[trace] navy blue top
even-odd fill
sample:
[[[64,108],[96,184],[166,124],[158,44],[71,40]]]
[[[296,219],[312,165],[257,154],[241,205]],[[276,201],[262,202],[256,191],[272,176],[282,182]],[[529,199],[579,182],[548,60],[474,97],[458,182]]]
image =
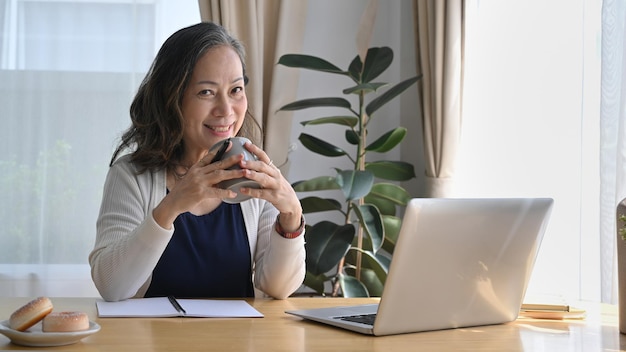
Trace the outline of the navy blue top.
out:
[[[238,204],[221,203],[215,210],[206,215],[196,216],[187,212],[178,216],[174,223],[175,231],[152,274],[152,281],[144,297],[171,296],[183,298],[231,298],[254,297],[254,291],[252,281],[250,247],[241,209]]]

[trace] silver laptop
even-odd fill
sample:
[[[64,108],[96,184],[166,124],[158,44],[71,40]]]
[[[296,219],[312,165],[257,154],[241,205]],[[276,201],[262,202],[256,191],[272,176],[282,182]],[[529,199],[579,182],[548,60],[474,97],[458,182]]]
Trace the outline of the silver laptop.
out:
[[[379,304],[300,310],[290,310],[285,312],[306,319],[376,336],[506,323],[517,318],[553,205],[551,198],[509,198],[501,199],[487,198],[465,199],[435,198],[414,198],[408,203],[383,292]],[[375,315],[373,323],[363,321]]]

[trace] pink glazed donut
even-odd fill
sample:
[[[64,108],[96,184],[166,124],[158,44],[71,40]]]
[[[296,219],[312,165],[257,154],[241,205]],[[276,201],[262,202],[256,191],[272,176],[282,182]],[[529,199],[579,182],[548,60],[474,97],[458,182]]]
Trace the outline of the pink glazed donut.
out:
[[[89,319],[86,313],[78,311],[67,311],[65,312],[53,312],[47,315],[43,320],[43,324],[42,328],[43,332],[71,332],[87,330],[89,327]]]

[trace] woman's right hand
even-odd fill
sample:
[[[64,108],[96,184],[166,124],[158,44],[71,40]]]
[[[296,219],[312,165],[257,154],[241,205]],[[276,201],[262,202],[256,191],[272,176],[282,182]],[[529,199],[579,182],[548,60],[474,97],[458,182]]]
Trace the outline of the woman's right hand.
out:
[[[186,212],[190,212],[196,215],[203,215],[215,209],[220,204],[222,199],[236,197],[236,192],[219,188],[217,184],[225,180],[243,177],[245,170],[227,170],[232,166],[239,163],[244,157],[240,154],[212,163],[210,162],[216,154],[209,152],[191,167],[183,177],[179,178],[174,175],[168,175],[168,179],[174,181],[168,182],[169,192],[166,196],[153,211],[153,216],[156,222],[163,228],[170,229],[174,221],[179,214]]]

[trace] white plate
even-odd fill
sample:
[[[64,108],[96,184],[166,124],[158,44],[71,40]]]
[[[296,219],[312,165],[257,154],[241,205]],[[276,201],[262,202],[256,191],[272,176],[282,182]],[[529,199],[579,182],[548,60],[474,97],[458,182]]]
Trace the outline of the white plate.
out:
[[[76,343],[82,339],[99,331],[101,327],[97,323],[90,321],[88,330],[73,332],[43,332],[42,327],[40,322],[27,330],[22,332],[9,328],[9,320],[5,320],[0,323],[0,333],[6,336],[15,344],[25,346],[42,347],[67,345]]]

